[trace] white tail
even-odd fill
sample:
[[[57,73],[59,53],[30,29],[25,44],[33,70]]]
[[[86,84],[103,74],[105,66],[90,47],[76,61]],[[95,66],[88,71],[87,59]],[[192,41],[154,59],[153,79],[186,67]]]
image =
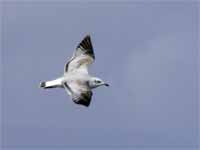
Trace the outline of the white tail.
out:
[[[43,89],[50,88],[63,87],[62,84],[62,78],[57,78],[59,79],[49,81],[43,82],[40,83],[40,87],[45,88]]]

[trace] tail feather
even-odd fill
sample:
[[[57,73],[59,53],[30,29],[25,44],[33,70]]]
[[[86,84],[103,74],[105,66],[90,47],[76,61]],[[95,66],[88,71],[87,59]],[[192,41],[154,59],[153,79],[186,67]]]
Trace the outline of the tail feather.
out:
[[[40,88],[45,88],[46,84],[46,82],[41,82],[40,84]]]
[[[47,82],[41,82],[40,84],[40,88],[47,89],[61,87],[57,85],[49,85],[45,83]]]
[[[61,79],[58,79],[54,80],[43,82],[40,83],[40,88],[46,89],[51,88],[63,87],[62,86]]]

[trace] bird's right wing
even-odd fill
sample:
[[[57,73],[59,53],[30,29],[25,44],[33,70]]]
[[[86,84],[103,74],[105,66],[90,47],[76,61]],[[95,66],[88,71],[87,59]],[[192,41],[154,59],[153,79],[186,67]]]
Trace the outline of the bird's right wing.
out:
[[[65,66],[64,72],[71,72],[76,70],[81,71],[88,73],[88,65],[92,63],[94,61],[95,57],[93,50],[93,48],[90,36],[88,34],[80,43],[77,47],[71,59]]]
[[[68,92],[69,92],[72,97],[72,100],[77,104],[83,105],[88,107],[90,104],[92,96],[92,92],[89,87],[88,83],[84,83],[79,80],[75,81],[72,81],[68,83],[66,82],[64,83],[64,87],[67,91]]]

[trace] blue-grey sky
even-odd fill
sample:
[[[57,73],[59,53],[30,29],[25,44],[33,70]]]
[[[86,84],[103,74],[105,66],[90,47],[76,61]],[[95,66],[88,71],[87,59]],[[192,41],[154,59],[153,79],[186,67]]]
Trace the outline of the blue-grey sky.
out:
[[[198,15],[198,7],[196,2],[167,2],[163,3],[155,2],[73,2],[13,2],[11,3],[3,3],[2,38],[3,78],[3,98],[2,102],[3,130],[3,146],[8,147],[17,147],[21,146],[32,147],[130,147],[197,147],[197,116],[198,112],[197,83]],[[110,83],[110,88],[102,87],[95,89],[91,105],[87,108],[74,104],[65,91],[61,89],[43,90],[38,88],[39,82],[56,78],[63,74],[64,65],[70,58],[75,48],[82,39],[88,32],[91,36],[96,57],[95,63],[90,68],[91,74],[95,75]]]

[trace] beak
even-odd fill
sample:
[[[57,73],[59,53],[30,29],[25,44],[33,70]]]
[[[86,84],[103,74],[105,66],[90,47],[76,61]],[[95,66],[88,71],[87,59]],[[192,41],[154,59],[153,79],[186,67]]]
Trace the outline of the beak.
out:
[[[104,83],[104,85],[108,87],[110,85],[108,83]]]

